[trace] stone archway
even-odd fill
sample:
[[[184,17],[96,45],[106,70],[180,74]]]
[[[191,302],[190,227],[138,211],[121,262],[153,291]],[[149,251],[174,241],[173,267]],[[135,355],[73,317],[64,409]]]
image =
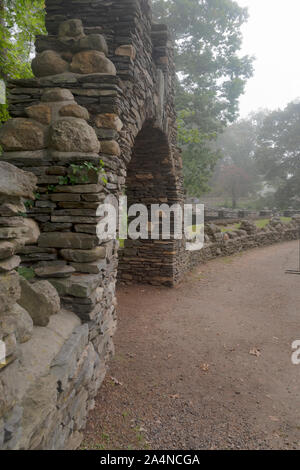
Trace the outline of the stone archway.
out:
[[[17,397],[27,419],[20,417],[21,435],[6,445],[29,448],[53,448],[76,447],[80,441],[80,430],[85,426],[85,419],[104,377],[106,364],[113,351],[112,339],[116,326],[116,301],[115,292],[118,263],[118,245],[116,240],[103,241],[97,238],[98,206],[109,195],[120,196],[129,181],[129,198],[132,202],[172,204],[183,200],[181,158],[176,146],[177,137],[174,98],[175,75],[171,42],[166,27],[152,23],[150,0],[77,0],[65,2],[46,0],[46,25],[48,34],[36,40],[37,55],[33,62],[34,78],[9,83],[11,120],[0,129],[0,142],[5,151],[2,159],[37,176],[36,200],[28,205],[28,214],[41,233],[20,250],[22,264],[34,270],[38,277],[51,283],[58,291],[63,309],[55,318],[57,331],[68,331],[59,344],[51,342],[51,318],[46,320],[43,332],[34,330],[48,340],[50,354],[43,364],[43,373],[51,383],[51,388],[37,376],[24,389],[24,396]],[[181,241],[150,241],[139,246],[132,281],[172,285],[180,278]],[[37,401],[44,399],[52,410],[49,416],[49,426],[43,428],[43,415],[35,415],[34,425],[30,426],[32,409],[26,405],[27,388]],[[9,385],[9,374],[29,375],[15,362],[2,372],[2,380]],[[126,272],[127,246],[121,261],[121,279]],[[15,409],[8,408],[4,423],[15,420]],[[100,160],[106,175],[104,182]],[[13,391],[8,390],[9,394],[13,403]],[[141,255],[147,255],[141,265]],[[31,356],[39,354],[34,349]]]
[[[142,204],[147,207],[149,219],[147,230],[149,239],[125,240],[124,249],[120,252],[119,267],[119,279],[124,282],[138,282],[172,286],[175,282],[175,276],[174,267],[176,255],[176,243],[172,238],[169,240],[163,239],[160,232],[159,239],[151,239],[152,224],[151,219],[151,205],[166,205],[170,207],[177,203],[181,204],[181,200],[176,190],[175,171],[168,139],[162,130],[154,127],[153,121],[147,120],[137,136],[133,147],[131,159],[127,169],[126,192],[128,207],[138,204]]]

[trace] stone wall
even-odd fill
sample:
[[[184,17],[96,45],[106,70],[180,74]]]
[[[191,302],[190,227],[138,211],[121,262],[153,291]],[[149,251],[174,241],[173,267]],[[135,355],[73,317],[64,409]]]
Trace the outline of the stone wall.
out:
[[[295,240],[299,239],[300,231],[300,218],[296,216],[290,223],[283,223],[280,218],[276,217],[272,218],[267,226],[261,229],[257,228],[255,224],[248,220],[242,220],[239,229],[226,232],[222,232],[219,226],[211,223],[205,225],[205,244],[203,249],[199,251],[192,251],[186,252],[186,256],[182,260],[182,269],[187,272],[195,267],[212,259],[222,256],[229,256],[251,248],[262,247],[281,242]]]
[[[17,291],[8,306],[4,302],[3,315],[22,308],[28,324],[28,340],[24,345],[17,326],[1,331],[1,339],[6,345],[6,359],[0,373],[1,403],[0,414],[0,449],[57,449],[78,447],[88,411],[93,404],[93,399],[104,377],[108,358],[113,351],[112,337],[116,326],[116,305],[115,288],[117,276],[118,239],[102,240],[97,236],[97,226],[101,218],[98,212],[99,205],[108,197],[122,195],[126,189],[130,202],[138,201],[148,205],[153,202],[170,204],[183,201],[181,158],[176,146],[176,117],[174,107],[174,86],[175,78],[172,47],[166,27],[152,23],[150,0],[74,0],[70,1],[46,0],[46,24],[48,35],[36,39],[36,54],[32,64],[35,78],[13,81],[8,85],[11,119],[0,130],[0,143],[4,151],[1,160],[16,166],[15,172],[26,170],[37,184],[33,194],[20,194],[18,224],[22,218],[31,225],[31,236],[15,250],[5,251],[3,257],[10,273],[2,275],[3,299],[8,288]],[[180,273],[176,251],[181,248],[175,240],[128,244],[121,255],[119,274],[121,279],[172,285],[179,279]],[[5,240],[12,235],[12,221],[3,220]],[[21,261],[21,272],[32,277],[29,281],[17,275],[15,268]]]
[[[61,307],[60,297],[53,284],[43,279],[45,266],[65,275],[67,270],[64,266],[33,264],[34,268],[28,270],[24,262],[20,268],[21,257],[32,255],[34,260],[41,252],[32,250],[31,244],[37,241],[40,235],[36,222],[27,216],[24,201],[31,202],[35,199],[37,177],[33,174],[19,169],[8,163],[0,162],[0,449],[57,449],[78,447],[82,438],[81,432],[85,425],[87,415],[93,404],[93,399],[105,375],[107,360],[113,350],[111,339],[115,324],[108,315],[103,303],[103,315],[97,326],[82,323],[78,315]]]
[[[0,345],[5,352],[0,368],[0,449],[58,449],[78,447],[88,412],[93,406],[93,400],[104,378],[108,359],[113,352],[112,338],[116,327],[116,301],[115,290],[117,274],[122,282],[143,282],[171,286],[180,280],[184,272],[196,264],[219,254],[229,254],[252,245],[296,238],[296,226],[275,228],[261,234],[253,234],[247,229],[223,235],[211,226],[206,235],[207,246],[200,252],[185,252],[185,240],[159,240],[126,241],[124,250],[120,254],[118,274],[118,241],[114,238],[107,240],[99,238],[97,228],[102,216],[98,211],[100,203],[114,196],[118,197],[126,192],[129,205],[138,202],[146,205],[183,203],[182,161],[177,147],[174,90],[175,77],[172,46],[166,27],[152,23],[150,0],[46,0],[46,24],[49,35],[38,38],[36,44],[37,55],[32,64],[35,78],[13,81],[9,84],[11,120],[0,128],[0,143],[5,152],[1,157],[0,180]]]

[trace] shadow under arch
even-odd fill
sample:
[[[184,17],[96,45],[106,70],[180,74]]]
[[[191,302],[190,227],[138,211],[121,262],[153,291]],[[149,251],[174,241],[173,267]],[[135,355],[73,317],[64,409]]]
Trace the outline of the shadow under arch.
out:
[[[160,285],[173,286],[175,282],[175,270],[178,241],[173,239],[171,234],[171,240],[163,239],[161,235],[158,240],[151,239],[151,228],[150,217],[152,204],[166,204],[170,206],[181,202],[177,188],[173,158],[167,135],[161,130],[153,125],[153,121],[147,120],[137,136],[132,151],[132,156],[127,169],[126,192],[128,208],[134,204],[143,204],[148,208],[149,222],[148,226],[149,238],[145,239],[132,240],[128,239],[124,241],[124,247],[119,253],[119,266],[118,277],[121,282],[130,283],[134,282]]]

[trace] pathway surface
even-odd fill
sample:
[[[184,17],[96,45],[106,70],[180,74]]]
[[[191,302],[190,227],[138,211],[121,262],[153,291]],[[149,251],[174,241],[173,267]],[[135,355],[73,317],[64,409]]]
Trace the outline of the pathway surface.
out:
[[[261,249],[256,249],[237,256],[212,261],[189,274],[181,285],[174,289],[134,286],[119,289],[119,325],[115,339],[116,353],[89,419],[83,448],[99,449],[300,449],[300,365],[293,365],[291,360],[293,340],[300,339],[300,276],[286,275],[284,270],[297,267],[297,242],[289,242]]]

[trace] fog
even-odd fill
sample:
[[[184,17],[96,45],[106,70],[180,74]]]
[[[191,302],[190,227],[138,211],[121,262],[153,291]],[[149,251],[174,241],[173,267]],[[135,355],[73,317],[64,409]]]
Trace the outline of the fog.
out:
[[[248,7],[250,15],[249,22],[242,29],[244,39],[242,53],[256,56],[254,77],[247,83],[245,95],[240,98],[240,112],[242,118],[250,112],[259,108],[275,109],[279,107],[283,107],[292,100],[300,96],[300,67],[299,52],[300,34],[299,30],[300,0],[236,0],[239,5]]]

